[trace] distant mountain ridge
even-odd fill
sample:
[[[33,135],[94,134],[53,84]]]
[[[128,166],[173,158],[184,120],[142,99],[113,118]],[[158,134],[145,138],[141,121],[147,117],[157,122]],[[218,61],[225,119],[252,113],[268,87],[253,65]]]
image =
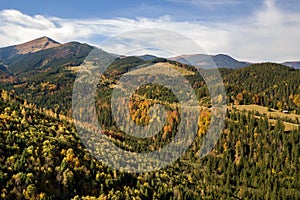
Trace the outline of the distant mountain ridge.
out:
[[[52,67],[65,66],[69,65],[72,66],[80,65],[81,63],[93,48],[93,47],[87,44],[83,44],[76,42],[70,42],[65,44],[61,44],[53,39],[44,36],[28,42],[18,45],[0,48],[0,64],[6,67],[6,73],[9,72],[16,74],[32,70],[45,70]],[[167,58],[185,64],[194,65],[203,68],[210,68],[214,67],[221,68],[227,68],[236,69],[248,66],[253,63],[236,60],[229,55],[221,54],[214,55],[200,54],[194,54],[190,55],[183,55],[171,58]],[[298,69],[300,69],[300,61],[295,61],[291,62],[285,62],[281,64]],[[157,56],[146,54],[147,55],[135,56],[145,61],[156,59]],[[2,73],[4,70],[2,66]]]
[[[20,54],[15,50],[15,46],[10,47],[0,48],[0,86],[8,90],[13,89],[16,94],[34,104],[49,109],[58,108],[66,113],[71,113],[72,91],[79,67],[88,55],[95,56],[95,64],[98,60],[97,54],[90,54],[94,47],[76,42],[69,42],[69,43],[57,45],[45,49],[43,44],[39,51],[24,54]],[[107,81],[111,83],[115,81],[109,79],[112,77],[120,77],[125,73],[134,69],[138,66],[146,66],[158,63],[168,63],[175,66],[181,72],[188,74],[193,85],[204,84],[194,77],[196,69],[191,64],[197,64],[204,68],[209,67],[210,63],[219,68],[220,73],[228,83],[235,85],[237,81],[246,82],[245,88],[253,81],[262,85],[267,85],[268,78],[264,77],[279,75],[276,78],[278,83],[285,84],[284,81],[288,79],[294,81],[299,74],[300,70],[296,70],[290,67],[280,65],[272,63],[265,64],[263,63],[254,65],[246,62],[241,62],[223,54],[212,56],[200,54],[196,55],[181,56],[174,59],[160,58],[151,55],[131,56],[124,56],[112,55],[116,58],[107,69],[104,74],[107,79],[102,83],[105,85]],[[201,90],[199,95],[204,97],[206,90]],[[255,76],[256,73],[262,75],[263,71],[266,75],[263,77]],[[250,74],[254,71],[253,77],[248,78],[248,71]],[[236,94],[234,92],[233,97],[232,101],[235,101]],[[274,88],[272,86],[264,89]],[[250,67],[242,67],[248,65]],[[241,83],[236,85],[242,85]]]
[[[145,61],[152,60],[157,58],[157,56],[146,54],[145,55],[137,56],[139,58]]]
[[[189,55],[183,55],[171,58],[169,59],[186,64],[193,65],[204,68],[215,68],[213,67],[222,68],[229,68],[236,69],[246,67],[254,63],[242,61],[237,60],[228,55],[222,54],[213,55],[203,54],[193,54]],[[283,65],[297,69],[300,69],[300,61],[286,61],[288,62],[278,63],[279,64]]]
[[[171,59],[182,63],[187,64],[193,65],[204,68],[216,68],[214,67],[221,68],[234,68],[232,69],[245,67],[251,64],[251,63],[239,61],[227,55],[221,54],[216,55],[198,54],[194,54],[192,55],[184,55],[172,58]]]
[[[300,61],[288,61],[290,62],[285,62],[281,64],[297,69],[300,69]]]

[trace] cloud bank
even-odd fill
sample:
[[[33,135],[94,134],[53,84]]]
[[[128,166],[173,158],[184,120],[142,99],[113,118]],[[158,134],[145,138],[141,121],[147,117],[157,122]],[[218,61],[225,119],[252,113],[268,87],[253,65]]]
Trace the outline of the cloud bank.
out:
[[[279,9],[276,5],[275,0],[265,0],[264,7],[259,9],[250,16],[232,21],[214,23],[194,21],[174,21],[168,16],[164,16],[156,19],[144,18],[128,19],[130,18],[102,19],[66,19],[54,17],[48,17],[40,15],[30,16],[17,10],[4,10],[0,11],[0,47],[5,46],[22,43],[43,36],[47,36],[61,42],[77,41],[90,43],[96,45],[107,38],[129,31],[145,28],[160,28],[177,32],[190,38],[200,45],[207,53],[212,54],[224,53],[229,54],[239,59],[255,62],[268,61],[272,61],[279,62],[287,60],[300,60],[300,13],[288,13]],[[204,52],[196,52],[192,47],[188,53],[202,53]],[[175,37],[168,40],[176,42]],[[129,53],[133,49],[128,49]]]

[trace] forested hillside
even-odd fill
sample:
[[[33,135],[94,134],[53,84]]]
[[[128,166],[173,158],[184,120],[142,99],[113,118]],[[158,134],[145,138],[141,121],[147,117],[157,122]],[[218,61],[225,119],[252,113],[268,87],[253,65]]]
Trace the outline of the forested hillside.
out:
[[[107,167],[93,157],[83,144],[79,137],[72,120],[72,100],[73,84],[80,64],[90,47],[69,43],[72,59],[50,60],[43,69],[29,63],[32,58],[18,55],[26,65],[25,69],[12,68],[13,72],[5,65],[0,66],[1,87],[0,96],[0,191],[1,199],[170,199],[300,199],[300,193],[300,129],[285,131],[286,122],[297,124],[296,120],[276,118],[271,122],[267,115],[256,112],[248,112],[229,107],[226,115],[225,126],[217,143],[211,152],[203,158],[199,157],[201,145],[211,120],[211,103],[207,87],[203,79],[194,67],[174,61],[161,58],[155,58],[151,60],[134,57],[117,58],[111,65],[98,82],[96,104],[99,123],[110,140],[118,146],[128,151],[147,152],[158,150],[173,139],[177,132],[181,119],[178,98],[168,89],[159,85],[146,85],[138,88],[128,104],[131,118],[136,124],[143,126],[150,123],[149,110],[152,105],[163,104],[167,113],[166,122],[158,134],[150,138],[140,139],[129,136],[122,132],[113,119],[110,104],[112,92],[123,74],[141,65],[148,67],[158,63],[164,66],[170,66],[185,76],[194,90],[201,107],[196,138],[189,149],[179,160],[167,167],[153,172],[137,174],[120,171]],[[272,63],[253,64],[241,69],[220,69],[227,92],[227,104],[232,105],[256,104],[279,110],[286,110],[291,113],[300,113],[300,70]],[[51,48],[33,53],[47,59],[47,51],[51,56]],[[128,158],[119,156],[121,161]],[[159,113],[153,117],[158,119]]]
[[[0,190],[2,199],[65,199],[85,197],[105,199],[126,199],[130,198],[145,199],[198,199],[202,197],[210,199],[238,198],[243,199],[249,198],[296,199],[300,198],[300,182],[299,178],[300,165],[299,161],[300,151],[299,145],[300,131],[293,131],[289,133],[284,133],[283,124],[279,121],[275,127],[270,126],[266,117],[262,116],[258,118],[252,113],[243,113],[233,110],[227,113],[226,127],[212,153],[201,159],[197,155],[197,150],[202,140],[201,134],[198,135],[189,151],[179,160],[167,168],[148,173],[138,174],[129,174],[108,168],[97,162],[85,148],[76,134],[74,126],[66,121],[62,121],[45,114],[29,106],[3,97],[0,102],[0,150],[1,154],[0,161]]]
[[[300,114],[300,70],[273,63],[263,63],[261,64],[255,64],[241,69],[233,70],[223,69],[221,70],[226,88],[227,87],[228,103],[239,104],[255,104],[277,109],[280,110],[288,110]]]

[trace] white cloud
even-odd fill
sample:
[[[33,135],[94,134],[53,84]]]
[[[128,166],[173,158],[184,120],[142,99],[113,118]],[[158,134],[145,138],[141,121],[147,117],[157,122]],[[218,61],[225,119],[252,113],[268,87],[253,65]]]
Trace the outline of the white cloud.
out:
[[[160,28],[175,31],[187,36],[201,44],[202,48],[209,52],[217,47],[222,48],[226,43],[226,32],[212,28],[208,28],[195,22],[176,22],[171,20],[169,16],[164,16],[157,19],[140,18],[136,19],[119,18],[117,19],[92,19],[88,20],[82,19],[65,19],[50,17],[49,19],[42,16],[29,16],[15,10],[5,10],[0,12],[0,20],[1,24],[0,31],[0,46],[15,44],[37,38],[45,35],[61,42],[65,42],[75,40],[91,43],[95,37],[109,37],[132,30],[148,28]],[[152,34],[151,38],[145,38],[145,41],[151,42],[155,47],[155,43],[174,43],[174,52],[180,51],[178,43],[175,38],[162,38],[163,34],[156,35]],[[190,53],[196,53],[191,47]],[[128,52],[134,50],[128,48]],[[152,44],[146,44],[149,46]]]
[[[273,61],[296,60],[300,60],[299,54],[300,48],[299,44],[300,42],[300,14],[284,12],[277,8],[275,0],[265,0],[265,8],[257,11],[254,15],[228,25],[227,30],[230,31],[230,36],[231,40],[229,48],[227,50],[237,57],[255,61],[264,61],[268,60]]]
[[[270,7],[270,9],[275,7],[275,0],[265,0],[265,4],[266,4],[269,9]]]
[[[250,16],[235,21],[215,23],[186,21],[188,22],[173,21],[169,16],[165,16],[155,19],[144,18],[130,19],[126,18],[106,19],[65,19],[38,15],[34,16],[30,16],[15,10],[6,10],[0,11],[0,46],[4,46],[16,44],[40,37],[45,35],[61,42],[75,41],[85,42],[94,44],[106,38],[129,31],[146,28],[160,28],[177,32],[190,38],[199,44],[209,54],[226,53],[240,59],[252,61],[269,61],[300,60],[299,54],[300,50],[300,14],[296,13],[290,13],[280,10],[276,5],[275,0],[265,0],[265,7],[258,10]],[[174,52],[179,52],[180,42],[174,38],[158,37],[153,34],[153,38],[146,38],[143,45],[134,43],[132,47],[127,50],[123,43],[119,45],[118,49],[123,51],[132,52],[141,47],[147,43],[148,46],[167,43],[173,43],[174,48]],[[190,51],[185,53],[204,53],[202,52],[195,52],[195,48],[190,48]],[[225,1],[220,0],[216,2],[221,3]],[[204,0],[198,0],[200,1],[207,2]]]

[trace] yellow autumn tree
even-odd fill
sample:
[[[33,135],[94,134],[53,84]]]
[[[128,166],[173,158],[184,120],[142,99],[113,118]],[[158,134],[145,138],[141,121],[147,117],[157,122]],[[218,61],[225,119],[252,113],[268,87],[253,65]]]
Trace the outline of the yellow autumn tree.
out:
[[[200,115],[198,122],[198,135],[202,135],[206,133],[207,130],[210,123],[211,117],[211,113],[207,110],[205,110],[201,112]]]
[[[298,94],[294,96],[293,103],[298,107],[300,107],[300,95]]]

